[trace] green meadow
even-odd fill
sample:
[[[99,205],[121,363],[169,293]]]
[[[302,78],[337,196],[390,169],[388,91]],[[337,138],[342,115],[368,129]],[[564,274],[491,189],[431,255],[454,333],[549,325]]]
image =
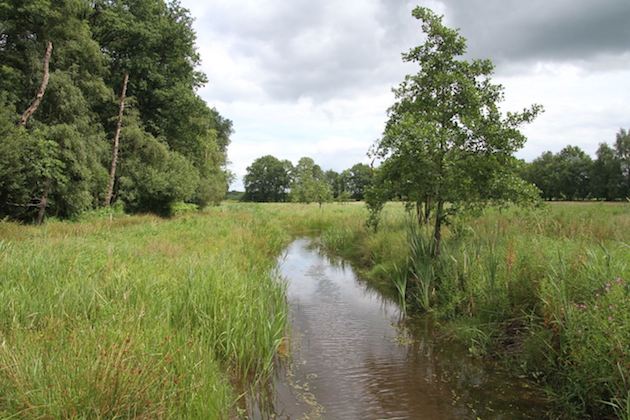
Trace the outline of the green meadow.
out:
[[[430,261],[427,228],[413,223],[401,203],[388,203],[378,232],[365,228],[367,212],[361,203],[316,205],[227,203],[199,213],[184,213],[171,219],[90,212],[77,221],[51,221],[40,227],[0,222],[0,418],[105,418],[138,417],[225,418],[238,416],[245,392],[270,377],[277,352],[287,331],[287,308],[283,283],[274,270],[278,256],[295,236],[316,235],[326,250],[351,262],[368,282],[397,294],[410,317],[435,316],[446,333],[466,343],[472,355],[508,363],[516,374],[538,381],[565,415],[630,418],[630,209],[627,204],[568,203],[547,205],[538,209],[490,209],[481,215],[456,219],[446,228],[443,252],[438,260]]]

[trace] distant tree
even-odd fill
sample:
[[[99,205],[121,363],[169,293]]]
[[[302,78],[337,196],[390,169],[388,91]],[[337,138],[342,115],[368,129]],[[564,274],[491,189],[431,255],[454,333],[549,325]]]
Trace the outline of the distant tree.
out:
[[[417,74],[407,76],[395,91],[397,102],[389,109],[389,119],[383,136],[372,152],[386,163],[391,159],[400,165],[401,179],[415,181],[410,187],[405,186],[405,193],[413,200],[425,197],[434,210],[433,256],[439,256],[443,226],[450,216],[463,209],[479,209],[491,201],[533,199],[537,194],[535,188],[521,179],[516,173],[518,166],[513,153],[524,146],[526,139],[518,130],[519,126],[534,119],[541,109],[538,105],[519,113],[509,113],[504,118],[497,105],[503,98],[503,87],[492,83],[493,63],[488,60],[467,61],[460,58],[466,51],[466,41],[458,32],[443,25],[442,19],[427,8],[417,7],[412,15],[421,22],[427,41],[403,55],[404,61],[416,63],[421,67]],[[378,201],[371,209],[380,210]]]
[[[331,190],[332,196],[336,200],[344,190],[341,175],[333,170],[327,170],[324,174],[326,180]]]
[[[620,163],[623,180],[623,185],[620,192],[620,198],[630,198],[630,130],[620,129],[620,130],[616,137],[615,147],[616,155]]]
[[[610,201],[620,198],[624,183],[620,160],[616,154],[615,150],[605,143],[601,143],[597,151],[597,157],[592,166],[591,181],[591,193],[593,197]]]
[[[363,200],[364,198],[366,188],[370,185],[372,178],[372,170],[367,164],[359,163],[350,168],[347,178],[347,188],[352,198],[356,200]]]
[[[266,202],[277,202],[286,201],[290,184],[290,162],[285,161],[281,161],[271,155],[267,155],[255,160],[247,169],[247,173],[244,178],[245,194],[243,197],[243,201]]]
[[[350,169],[344,169],[339,175],[339,181],[341,193],[344,197],[347,197],[347,201],[351,200],[350,181],[352,175]]]
[[[329,185],[325,179],[320,179],[315,181],[314,186],[314,201],[318,203],[321,208],[323,203],[332,201],[333,197],[331,189]]]
[[[245,193],[242,191],[231,190],[227,192],[226,197],[227,200],[242,201]]]
[[[292,173],[291,196],[292,201],[306,203],[316,202],[320,204],[332,200],[332,195],[331,189],[326,179],[324,173],[320,167],[313,162],[312,158],[304,157],[299,160]]]
[[[558,187],[560,195],[563,199],[574,200],[586,199],[589,195],[590,189],[590,177],[592,173],[592,160],[583,150],[576,146],[566,146],[556,155],[555,171],[558,177]]]
[[[559,172],[557,171],[558,163],[557,165],[558,159],[552,152],[547,151],[525,167],[524,174],[524,178],[535,185],[540,189],[542,196],[545,200],[550,200],[560,197],[560,188]]]

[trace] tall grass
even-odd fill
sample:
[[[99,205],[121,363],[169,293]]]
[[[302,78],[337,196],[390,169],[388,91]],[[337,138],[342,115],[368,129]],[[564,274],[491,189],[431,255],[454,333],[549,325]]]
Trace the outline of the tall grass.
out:
[[[92,418],[145,417],[227,418],[240,394],[238,383],[250,384],[264,379],[271,371],[276,350],[284,334],[286,322],[286,306],[283,284],[272,275],[276,256],[290,238],[283,228],[259,215],[257,210],[217,208],[204,214],[164,220],[148,216],[97,218],[81,223],[50,223],[42,228],[0,223],[0,379],[0,417],[39,418],[81,417]]]

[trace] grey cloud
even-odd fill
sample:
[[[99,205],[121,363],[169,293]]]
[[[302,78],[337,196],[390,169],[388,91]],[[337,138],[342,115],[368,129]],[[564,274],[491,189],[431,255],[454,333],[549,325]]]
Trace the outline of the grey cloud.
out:
[[[477,57],[488,57],[500,63],[519,61],[590,61],[602,57],[621,54],[630,51],[630,0],[533,0],[525,1],[509,0],[443,0],[447,7],[447,19],[455,25],[461,28],[462,34],[468,38],[470,55]]]
[[[229,42],[232,47],[231,54],[247,57],[255,63],[257,82],[271,99],[294,100],[300,97],[310,97],[317,101],[396,84],[404,74],[414,70],[401,63],[400,54],[422,41],[419,25],[410,15],[410,11],[417,1],[368,0],[356,1],[321,0],[317,1],[297,0],[255,2],[252,7],[239,7],[238,2],[221,2],[201,19],[201,24],[217,38]],[[424,4],[443,3],[448,24],[461,28],[462,33],[469,41],[469,56],[493,59],[499,66],[499,71],[509,72],[536,61],[575,61],[591,69],[608,66],[595,63],[615,63],[615,57],[630,51],[630,0],[419,0]]]
[[[203,18],[201,22],[203,27],[230,41],[233,46],[233,53],[255,60],[257,67],[257,77],[267,93],[274,99],[294,100],[300,97],[309,97],[319,100],[351,94],[360,90],[392,85],[392,80],[397,80],[404,74],[400,54],[414,44],[408,41],[418,37],[417,25],[410,16],[411,5],[403,2],[387,2],[383,0],[356,2],[368,5],[367,10],[357,6],[352,12],[345,8],[341,14],[339,8],[343,3],[331,0],[316,2],[300,0],[288,2],[270,2],[265,10],[247,11],[232,7],[224,7]]]

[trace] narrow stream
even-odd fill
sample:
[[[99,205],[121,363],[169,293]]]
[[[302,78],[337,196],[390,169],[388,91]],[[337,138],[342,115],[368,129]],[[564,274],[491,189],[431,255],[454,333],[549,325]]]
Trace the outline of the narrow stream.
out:
[[[280,362],[268,398],[249,404],[249,416],[253,418],[400,419],[537,419],[545,417],[545,404],[538,394],[529,388],[527,384],[470,357],[465,349],[447,340],[438,338],[429,320],[403,322],[398,306],[358,279],[351,267],[336,264],[313,247],[307,238],[293,242],[279,261],[279,271],[288,283],[287,291],[290,308],[291,336],[285,352],[287,356]]]

